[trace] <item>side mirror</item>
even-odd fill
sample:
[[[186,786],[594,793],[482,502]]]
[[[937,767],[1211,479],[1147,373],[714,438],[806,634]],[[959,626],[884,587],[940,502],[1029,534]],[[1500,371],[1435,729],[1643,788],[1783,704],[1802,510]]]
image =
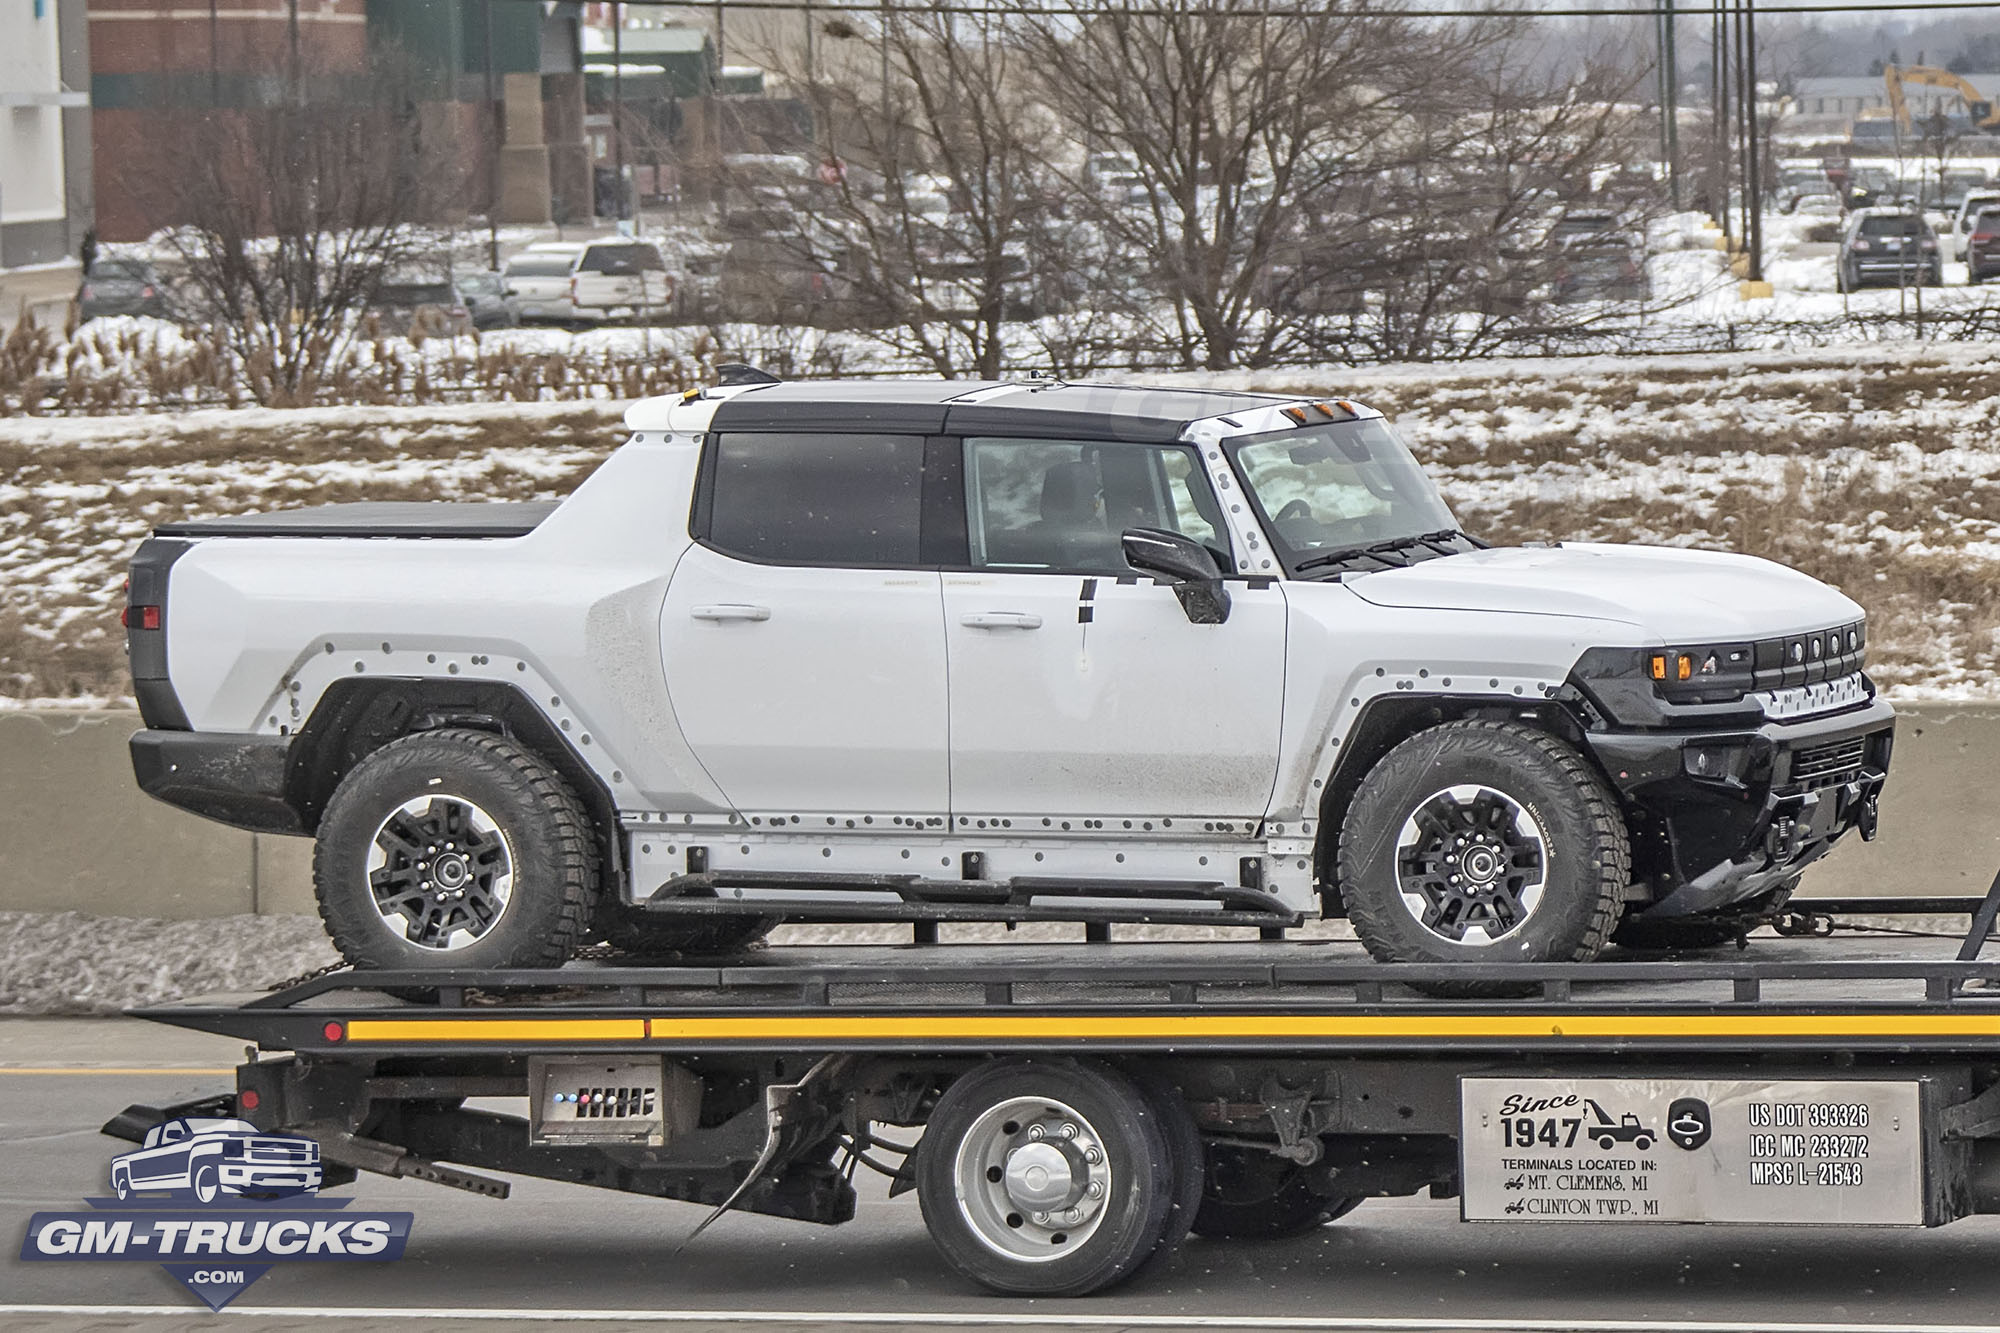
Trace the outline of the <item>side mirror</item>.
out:
[[[1211,550],[1181,533],[1156,528],[1131,528],[1122,533],[1122,549],[1127,563],[1135,570],[1153,574],[1172,586],[1191,624],[1221,624],[1227,620],[1232,603]]]

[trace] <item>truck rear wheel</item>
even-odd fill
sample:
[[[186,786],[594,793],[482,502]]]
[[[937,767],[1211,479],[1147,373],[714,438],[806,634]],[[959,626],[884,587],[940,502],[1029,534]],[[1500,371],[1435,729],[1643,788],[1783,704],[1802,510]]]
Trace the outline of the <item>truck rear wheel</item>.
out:
[[[1422,963],[1585,962],[1600,953],[1617,918],[1631,858],[1624,819],[1609,789],[1576,751],[1554,735],[1512,722],[1466,721],[1430,728],[1398,744],[1367,775],[1348,809],[1340,834],[1337,864],[1341,890],[1353,927],[1374,956],[1384,961]],[[1515,988],[1505,983],[1444,983],[1424,987],[1441,995],[1501,995]]]
[[[728,955],[738,953],[759,943],[782,922],[782,917],[745,914],[681,915],[621,907],[606,907],[600,923],[606,940],[622,952],[639,957]]]
[[[450,729],[404,736],[367,755],[345,775],[328,803],[318,829],[313,872],[320,913],[340,954],[356,967],[416,969],[560,966],[585,930],[598,892],[598,858],[589,818],[565,781],[541,759],[503,737],[479,731]]]
[[[1363,1201],[1359,1195],[1326,1196],[1311,1191],[1300,1165],[1257,1150],[1218,1144],[1209,1148],[1206,1188],[1193,1227],[1195,1234],[1214,1239],[1278,1240],[1306,1234],[1352,1211]]]
[[[956,1079],[940,1098],[920,1141],[915,1169],[917,1192],[928,1230],[947,1262],[966,1277],[997,1292],[1016,1294],[1076,1296],[1112,1287],[1163,1255],[1161,1243],[1169,1223],[1175,1185],[1171,1153],[1153,1102],[1127,1078],[1097,1063],[1020,1060],[990,1063]]]

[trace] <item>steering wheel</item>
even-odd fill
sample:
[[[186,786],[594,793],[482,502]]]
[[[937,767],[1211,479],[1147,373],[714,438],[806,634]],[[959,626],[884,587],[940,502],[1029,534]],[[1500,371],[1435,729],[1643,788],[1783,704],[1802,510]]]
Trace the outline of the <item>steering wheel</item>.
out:
[[[1309,520],[1313,518],[1313,513],[1308,503],[1302,498],[1295,498],[1283,505],[1273,517],[1273,522],[1280,523],[1302,519]]]

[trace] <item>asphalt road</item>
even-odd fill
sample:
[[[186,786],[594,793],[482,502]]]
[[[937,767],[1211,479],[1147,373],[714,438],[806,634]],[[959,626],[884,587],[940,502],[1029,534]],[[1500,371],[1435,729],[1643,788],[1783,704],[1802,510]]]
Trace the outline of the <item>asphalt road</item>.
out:
[[[692,1206],[522,1180],[509,1200],[494,1202],[427,1185],[368,1177],[350,1191],[367,1206],[415,1212],[408,1257],[391,1265],[290,1263],[274,1269],[217,1318],[153,1263],[24,1263],[15,1256],[31,1210],[78,1207],[84,1195],[105,1193],[107,1161],[123,1146],[96,1133],[102,1121],[131,1101],[169,1101],[223,1088],[240,1049],[229,1041],[118,1020],[0,1020],[0,1328],[23,1329],[404,1327],[428,1330],[530,1328],[599,1313],[615,1326],[705,1328],[1107,1328],[1606,1329],[2000,1328],[2000,1218],[1975,1218],[1938,1231],[1459,1224],[1454,1202],[1382,1199],[1310,1238],[1269,1244],[1191,1241],[1172,1268],[1141,1286],[1082,1301],[1002,1300],[967,1287],[932,1252],[913,1198],[890,1200],[870,1184],[856,1221],[836,1229],[732,1215],[677,1252],[703,1212]]]

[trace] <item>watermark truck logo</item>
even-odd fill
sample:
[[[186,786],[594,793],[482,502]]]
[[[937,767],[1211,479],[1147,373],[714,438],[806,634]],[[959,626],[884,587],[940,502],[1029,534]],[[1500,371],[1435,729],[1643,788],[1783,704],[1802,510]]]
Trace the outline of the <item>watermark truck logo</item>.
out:
[[[349,1213],[346,1201],[316,1197],[324,1176],[317,1144],[308,1138],[262,1132],[243,1120],[189,1117],[169,1120],[149,1130],[141,1147],[113,1159],[109,1180],[115,1197],[86,1199],[90,1212],[34,1214],[20,1252],[23,1260],[157,1261],[213,1310],[220,1310],[279,1261],[388,1260],[401,1258],[413,1216],[408,1213]]]

